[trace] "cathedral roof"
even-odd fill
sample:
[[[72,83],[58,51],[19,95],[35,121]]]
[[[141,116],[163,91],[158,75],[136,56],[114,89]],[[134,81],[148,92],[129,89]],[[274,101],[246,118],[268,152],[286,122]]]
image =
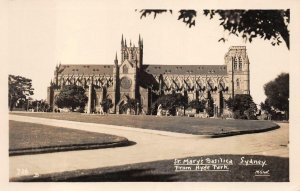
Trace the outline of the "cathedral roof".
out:
[[[113,73],[113,65],[89,65],[85,64],[83,65],[60,65],[60,69],[62,69],[62,72],[59,74],[66,75],[70,75],[74,74],[83,75],[94,75],[92,74],[99,75],[112,75]]]
[[[227,73],[227,66],[225,65],[144,65],[143,70],[147,73],[154,75],[166,74],[185,75],[226,75]],[[66,75],[70,75],[74,74],[81,75],[112,75],[113,73],[113,65],[90,65],[84,64],[86,65],[60,65],[61,73],[59,74]]]
[[[226,75],[227,73],[227,66],[225,65],[144,65],[144,71],[150,74],[154,75],[167,74],[186,75]]]

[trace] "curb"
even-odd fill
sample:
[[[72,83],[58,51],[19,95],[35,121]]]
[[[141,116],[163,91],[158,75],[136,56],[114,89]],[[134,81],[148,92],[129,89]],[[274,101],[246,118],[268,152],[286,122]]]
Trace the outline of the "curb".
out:
[[[218,134],[209,135],[209,138],[218,138],[231,136],[247,134],[252,134],[256,133],[265,132],[277,129],[281,128],[279,127],[281,126],[277,125],[277,124],[273,126],[268,128],[260,129],[251,130],[239,131],[228,132],[224,133]]]
[[[129,146],[135,144],[134,142],[129,141],[127,139],[117,142],[113,142],[100,144],[94,143],[96,144],[89,144],[69,145],[59,146],[47,147],[33,148],[29,148],[14,150],[9,150],[9,156],[29,155],[34,154],[50,153],[54,152],[73,151],[78,150],[82,150],[106,148],[118,147]]]

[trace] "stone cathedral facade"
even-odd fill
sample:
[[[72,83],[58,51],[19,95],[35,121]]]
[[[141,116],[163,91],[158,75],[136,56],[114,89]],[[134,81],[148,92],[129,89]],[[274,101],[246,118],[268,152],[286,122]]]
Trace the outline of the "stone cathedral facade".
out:
[[[124,113],[120,108],[130,98],[137,99],[141,109],[137,112],[145,114],[149,113],[151,105],[160,95],[175,93],[180,93],[188,98],[189,101],[197,99],[200,100],[211,98],[214,102],[214,107],[216,115],[220,115],[224,112],[225,104],[225,100],[237,94],[250,94],[250,80],[249,61],[245,46],[231,46],[225,55],[224,60],[224,64],[216,65],[185,65],[183,62],[182,65],[152,65],[144,64],[143,57],[143,40],[139,37],[137,46],[131,43],[127,43],[122,35],[121,44],[121,54],[120,59],[116,56],[113,64],[103,65],[61,65],[57,66],[53,79],[48,87],[47,102],[55,109],[55,99],[61,88],[65,85],[75,84],[84,87],[89,98],[89,102],[86,107],[86,111],[91,112],[98,112],[101,108],[100,102],[105,98],[112,100],[113,106],[109,112],[119,114]]]

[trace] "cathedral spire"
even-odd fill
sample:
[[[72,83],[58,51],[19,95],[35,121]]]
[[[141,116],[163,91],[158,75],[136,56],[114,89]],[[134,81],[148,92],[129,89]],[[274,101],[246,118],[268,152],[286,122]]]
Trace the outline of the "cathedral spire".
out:
[[[138,44],[140,47],[142,44],[141,38],[139,33],[139,37]]]
[[[127,47],[126,37],[125,40],[125,47]]]
[[[139,41],[139,47],[143,47],[143,38],[140,38]]]
[[[122,33],[121,44],[122,48],[124,45],[123,35]]]
[[[118,64],[117,51],[116,53],[115,60],[114,61],[115,65],[119,65]]]

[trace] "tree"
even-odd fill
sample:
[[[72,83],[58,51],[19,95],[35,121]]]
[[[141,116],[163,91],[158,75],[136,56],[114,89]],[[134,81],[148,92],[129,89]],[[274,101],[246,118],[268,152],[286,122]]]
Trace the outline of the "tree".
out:
[[[214,100],[211,95],[211,93],[209,90],[208,95],[206,108],[206,112],[210,118],[211,117],[214,116],[214,111],[215,113],[214,108],[215,110],[214,105]]]
[[[32,85],[32,80],[21,76],[9,75],[8,78],[8,87],[9,85],[8,97],[9,107],[10,111],[12,111],[17,102],[22,101],[20,100],[24,101],[29,97],[27,96],[33,95],[34,88],[33,90]]]
[[[109,109],[113,107],[113,104],[111,99],[106,97],[105,97],[100,104],[102,107],[104,112],[108,112]]]
[[[257,110],[257,106],[256,105],[253,101],[252,96],[247,94],[239,94],[235,95],[234,99],[230,98],[229,99],[225,101],[229,109],[234,112],[234,118],[241,119],[256,119],[255,114]]]
[[[264,88],[265,94],[267,97],[267,99],[265,101],[269,106],[274,108],[275,109],[286,112],[287,116],[288,115],[289,107],[289,74],[287,73],[283,73],[279,75],[273,80],[264,85]]]
[[[28,99],[22,99],[18,100],[14,107],[16,109],[17,108],[22,110],[26,110],[27,108],[28,103]]]
[[[38,112],[41,111],[45,112],[48,111],[49,111],[50,107],[48,103],[44,100],[34,100],[30,102],[29,107],[31,109],[33,109]]]
[[[85,94],[85,90],[83,87],[75,85],[65,85],[67,86],[63,86],[55,101],[55,103],[58,107],[63,108],[65,107],[70,108],[71,108],[73,112],[76,107],[84,108],[86,104],[88,99],[86,95]]]
[[[188,102],[187,97],[182,95],[183,94],[177,93],[173,93],[171,94],[163,95],[158,98],[152,105],[152,113],[156,113],[157,108],[160,104],[162,107],[162,109],[167,110],[172,114],[174,115],[177,107],[183,107],[183,108],[185,112],[185,108],[188,106]]]
[[[127,101],[126,103],[122,105],[121,109],[124,113],[125,112],[129,109],[131,114],[132,110],[135,111],[141,109],[137,107],[140,107],[138,103],[139,103],[138,100],[128,97],[127,96]]]
[[[290,10],[241,10],[235,9],[237,10],[203,10],[203,14],[211,19],[217,16],[223,29],[231,35],[235,35],[242,38],[246,41],[252,42],[253,39],[259,37],[265,40],[269,40],[273,46],[278,45],[282,43],[282,38],[286,45],[289,50],[289,31],[288,27],[290,20]],[[190,27],[197,25],[195,19],[197,16],[197,10],[179,10],[178,20],[181,20]],[[140,18],[146,17],[149,15],[154,14],[154,19],[158,14],[167,13],[173,14],[173,10],[159,9],[143,9],[139,11],[141,14]],[[226,40],[224,37],[218,40],[225,42]]]
[[[206,101],[205,100],[201,100],[201,101],[197,99],[193,100],[187,105],[190,107],[196,110],[196,113],[199,113],[201,111],[202,113],[205,108]]]
[[[264,100],[266,101],[260,103],[260,107],[262,111],[263,110],[269,113],[269,115],[272,111],[273,110],[270,104],[269,103],[268,99]]]

